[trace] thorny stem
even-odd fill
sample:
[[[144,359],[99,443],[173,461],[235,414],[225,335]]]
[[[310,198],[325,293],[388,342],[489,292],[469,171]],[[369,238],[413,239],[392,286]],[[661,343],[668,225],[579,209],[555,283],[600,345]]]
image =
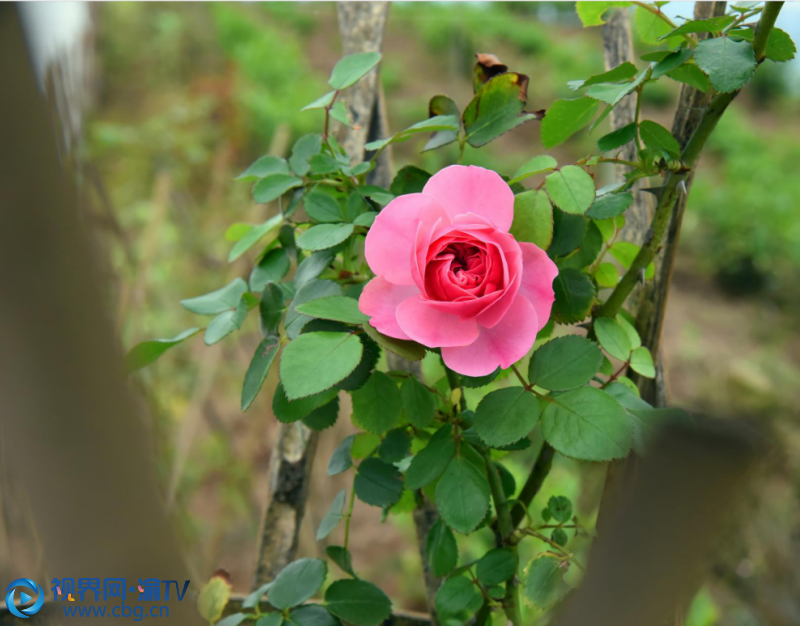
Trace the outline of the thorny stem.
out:
[[[721,93],[715,96],[706,109],[695,131],[683,151],[681,160],[686,167],[686,171],[668,173],[665,179],[664,187],[650,226],[647,239],[642,246],[630,267],[604,303],[596,312],[595,317],[615,317],[639,281],[639,275],[654,260],[669,225],[675,203],[686,190],[685,179],[688,173],[695,164],[704,146],[726,109],[738,94],[739,90],[728,93]],[[763,59],[765,53],[767,40],[784,2],[767,2],[761,15],[752,46],[757,60]]]

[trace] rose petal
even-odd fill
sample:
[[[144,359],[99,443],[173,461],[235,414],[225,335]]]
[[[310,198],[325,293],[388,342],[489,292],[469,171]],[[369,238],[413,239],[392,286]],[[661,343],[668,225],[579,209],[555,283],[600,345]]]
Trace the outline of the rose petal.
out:
[[[370,267],[375,274],[384,277],[390,282],[400,285],[410,285],[415,283],[411,271],[411,260],[416,236],[420,227],[424,230],[433,226],[440,218],[449,223],[446,212],[432,196],[417,193],[400,196],[391,201],[377,216],[367,235],[365,243],[365,256]]]
[[[473,213],[488,220],[499,230],[507,232],[512,224],[513,218],[514,195],[507,183],[495,172],[476,166],[464,166],[454,165],[441,170],[429,179],[423,190],[423,194],[435,198],[452,219],[461,214]]]
[[[405,300],[419,294],[418,288],[414,285],[396,285],[381,277],[376,277],[365,286],[359,300],[359,308],[362,313],[371,317],[369,323],[380,332],[391,337],[407,340],[411,338],[397,325],[396,310],[399,304]]]
[[[419,295],[405,300],[397,308],[397,321],[401,329],[412,339],[428,347],[459,346],[468,345],[477,339],[479,334],[478,326],[476,320],[463,320],[456,315],[440,312],[429,306],[430,305]]]
[[[500,322],[492,328],[480,328],[480,337],[469,345],[461,347],[444,347],[441,351],[444,362],[451,369],[466,376],[483,376],[492,373],[498,366],[504,369],[509,367],[526,355],[534,343],[539,325],[535,308],[526,298],[518,295]]]
[[[522,278],[519,293],[529,300],[536,310],[539,322],[538,332],[548,322],[555,297],[552,285],[555,278],[558,274],[558,268],[542,249],[532,243],[520,242],[519,244],[522,251]]]

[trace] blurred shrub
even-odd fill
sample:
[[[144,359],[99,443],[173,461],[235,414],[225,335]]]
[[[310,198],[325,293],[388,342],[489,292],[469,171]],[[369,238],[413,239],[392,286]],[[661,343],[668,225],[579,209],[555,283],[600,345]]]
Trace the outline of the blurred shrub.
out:
[[[718,130],[711,137],[708,156],[701,165],[691,192],[685,222],[684,234],[686,243],[702,268],[715,273],[722,278],[722,284],[731,291],[750,292],[766,288],[780,298],[797,299],[800,295],[796,279],[800,266],[800,222],[797,205],[800,194],[800,179],[797,175],[797,164],[800,160],[800,146],[790,128],[797,120],[779,121],[767,116],[749,117],[743,113],[740,102],[722,118]]]

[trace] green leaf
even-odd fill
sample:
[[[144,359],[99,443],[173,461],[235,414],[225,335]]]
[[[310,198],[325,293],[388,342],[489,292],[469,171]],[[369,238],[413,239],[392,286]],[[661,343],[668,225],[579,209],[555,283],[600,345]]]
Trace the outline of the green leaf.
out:
[[[555,295],[551,318],[562,324],[572,324],[582,321],[588,314],[595,299],[595,288],[590,278],[585,274],[573,268],[566,268],[560,271],[553,284]]]
[[[282,614],[278,612],[274,612],[272,613],[266,614],[257,619],[254,626],[282,626],[284,623],[284,618]]]
[[[552,258],[556,258],[567,254],[580,245],[582,241],[588,226],[588,220],[581,215],[566,213],[557,208],[553,210],[554,229],[553,238],[547,254]]]
[[[378,448],[378,455],[380,459],[388,463],[398,463],[404,459],[409,453],[411,445],[411,438],[405,426],[389,431]]]
[[[311,110],[324,108],[331,104],[335,95],[335,90],[327,93],[311,103],[302,108],[301,111]]]
[[[426,541],[426,555],[430,569],[435,577],[443,577],[452,571],[457,564],[458,556],[458,547],[454,536],[451,530],[441,519],[437,519],[433,526],[430,529]]]
[[[542,554],[532,560],[526,569],[522,590],[523,596],[527,604],[539,609],[545,609],[551,606],[561,599],[570,589],[563,579],[564,570],[561,569],[561,561],[552,557]]]
[[[413,165],[409,165],[402,168],[398,171],[393,180],[390,187],[391,193],[397,196],[413,193],[420,193],[431,176],[431,174]]]
[[[735,41],[728,37],[718,37],[700,41],[695,50],[695,61],[700,68],[708,77],[713,87],[720,92],[730,92],[740,89],[751,79],[756,66],[756,61],[752,46],[748,41]]]
[[[359,465],[358,472],[354,482],[355,495],[362,501],[373,506],[384,507],[391,506],[400,499],[403,489],[403,482],[398,471],[394,466],[376,458],[367,458]]]
[[[481,583],[487,586],[498,585],[512,578],[516,573],[518,565],[518,558],[516,553],[506,548],[496,548],[486,553],[478,562],[476,568],[476,574]]]
[[[214,625],[216,626],[237,626],[250,617],[247,613],[236,613],[225,617],[221,620]]]
[[[261,224],[253,226],[242,238],[238,240],[231,250],[228,257],[228,262],[233,262],[249,250],[263,238],[268,234],[276,230],[281,225],[283,218],[282,214],[277,214]]]
[[[302,314],[297,311],[297,307],[304,303],[320,298],[332,296],[342,296],[342,291],[341,286],[336,282],[328,280],[312,279],[297,290],[293,300],[286,314],[284,322],[287,336],[291,339],[296,338],[308,322],[310,322],[313,318]]]
[[[343,547],[339,546],[327,546],[325,550],[329,558],[343,571],[356,578],[356,575],[353,569],[352,562],[352,557],[349,551]]]
[[[327,297],[315,299],[297,306],[295,308],[299,313],[316,318],[338,321],[351,324],[361,324],[368,320],[368,316],[361,313],[358,307],[358,301],[344,296],[329,296]]]
[[[464,457],[458,456],[452,460],[439,481],[436,490],[435,498],[437,509],[444,520],[451,528],[463,534],[468,534],[473,531],[484,518],[489,506],[489,486],[485,473]]]
[[[329,195],[324,193],[315,191],[306,195],[304,201],[304,208],[309,217],[315,221],[325,223],[339,223],[343,221],[343,217],[341,209],[337,201]]]
[[[545,389],[556,391],[567,390],[579,387],[589,382],[599,369],[603,361],[603,355],[596,343],[585,338],[575,335],[570,335],[551,340],[536,350],[530,360],[528,372],[529,382]]]
[[[629,62],[625,62],[608,71],[594,75],[583,81],[570,81],[570,86],[573,90],[590,86],[602,83],[610,83],[625,82],[629,81],[635,77],[638,71],[635,65]]]
[[[548,149],[560,144],[589,123],[596,112],[598,105],[597,100],[587,97],[570,100],[556,100],[547,111],[541,126],[541,140],[544,147]]]
[[[257,180],[273,174],[280,174],[289,175],[289,168],[285,159],[274,156],[267,155],[259,158],[246,170],[234,180]]]
[[[680,145],[670,131],[658,124],[649,120],[645,120],[639,123],[640,136],[646,147],[656,150],[662,150],[666,152],[674,158],[679,158],[681,151]]]
[[[653,66],[651,77],[654,80],[671,71],[680,66],[693,56],[693,49],[688,46],[666,56]]]
[[[253,190],[253,199],[258,203],[268,203],[278,198],[291,189],[299,187],[303,184],[302,180],[289,174],[273,174],[259,180],[256,184]]]
[[[507,72],[496,76],[485,83],[470,102],[462,115],[468,143],[473,147],[481,147],[506,132],[535,117],[533,114],[522,113],[527,100],[528,77],[514,72]]]
[[[552,496],[548,502],[548,509],[552,517],[557,521],[561,523],[567,523],[572,517],[572,513],[573,509],[571,501],[567,498],[563,496]]]
[[[202,315],[216,315],[223,312],[237,307],[243,295],[248,289],[247,283],[241,278],[237,278],[221,289],[190,299],[181,300],[180,303],[186,309],[194,313]]]
[[[289,617],[289,626],[340,626],[339,620],[332,616],[324,606],[314,605],[307,605],[292,611]]]
[[[150,364],[156,360],[169,349],[200,332],[203,329],[197,328],[190,328],[170,339],[159,339],[142,342],[133,347],[128,353],[125,358],[125,368],[128,373],[136,371]]]
[[[684,64],[668,72],[667,76],[675,80],[689,85],[705,93],[711,88],[709,80],[699,67],[693,64]]]
[[[353,411],[353,420],[365,430],[378,434],[385,432],[393,428],[398,421],[402,405],[401,393],[394,381],[384,373],[375,371],[361,388],[352,393]]]
[[[584,214],[594,201],[596,192],[594,181],[591,176],[580,166],[569,165],[547,176],[545,180],[546,189],[551,201],[563,211],[570,213]]]
[[[485,376],[473,377],[462,375],[460,377],[462,387],[471,388],[480,388],[485,386],[494,381],[501,371],[499,367],[493,372]]]
[[[329,112],[331,118],[352,129],[353,123],[344,101],[338,100],[331,108]]]
[[[297,294],[309,281],[317,278],[329,265],[333,259],[334,253],[330,251],[321,251],[313,254],[302,261],[298,266],[294,279],[294,285]]]
[[[443,115],[450,115],[460,119],[460,112],[457,104],[450,98],[444,95],[437,95],[432,98],[429,105],[429,115],[432,117]],[[458,132],[457,131],[438,131],[434,133],[423,148],[423,152],[439,148],[454,142],[458,137]]]
[[[560,268],[569,268],[582,269],[590,265],[595,261],[603,246],[603,237],[601,232],[594,221],[590,221],[587,225],[586,231],[577,252],[562,260],[560,263]]]
[[[637,126],[635,121],[610,133],[600,138],[597,142],[598,149],[602,152],[608,152],[619,148],[633,140],[635,138]]]
[[[531,159],[521,166],[515,173],[509,183],[511,185],[531,176],[540,173],[554,170],[558,164],[554,157],[547,155],[539,155]]]
[[[652,357],[648,349],[641,345],[632,352],[630,364],[631,368],[639,374],[648,378],[655,378],[655,368]]]
[[[341,442],[334,451],[329,461],[327,468],[327,475],[332,476],[337,475],[352,467],[351,449],[356,435],[350,435]]]
[[[619,274],[616,267],[610,263],[601,263],[597,266],[594,277],[599,288],[612,288],[616,286],[619,281]]]
[[[318,407],[306,416],[302,418],[303,424],[312,430],[318,431],[322,431],[331,427],[335,424],[338,417],[339,407],[339,401],[338,397],[334,397],[330,402]]]
[[[376,52],[366,52],[349,55],[344,57],[335,65],[329,80],[329,85],[334,89],[340,91],[355,84],[379,63],[381,59],[381,54]]]
[[[637,331],[633,325],[633,319],[631,316],[631,321],[627,320],[624,313],[628,313],[624,311],[616,317],[617,320],[628,336],[632,350],[641,346],[641,339]]]
[[[735,16],[731,15],[723,15],[707,19],[691,20],[672,30],[667,34],[660,37],[661,40],[674,36],[696,33],[716,33],[722,31],[735,21]]]
[[[279,283],[286,275],[290,267],[290,262],[288,257],[284,248],[276,248],[268,251],[254,267],[249,278],[249,286],[251,291],[259,292],[263,290],[268,282]]]
[[[364,350],[361,361],[354,371],[343,380],[336,384],[336,388],[348,391],[354,391],[362,387],[367,382],[381,355],[381,349],[372,339],[365,334],[357,335],[364,346]]]
[[[198,611],[201,617],[210,623],[214,623],[219,620],[231,596],[231,585],[228,576],[214,575],[202,588],[198,596],[197,603]]]
[[[599,318],[595,320],[594,329],[600,344],[609,355],[621,361],[627,361],[631,354],[631,344],[627,333],[623,327],[614,319],[610,318]]]
[[[640,250],[639,246],[633,243],[624,241],[616,241],[609,249],[609,253],[627,269],[629,269],[638,254]],[[650,263],[646,269],[644,278],[649,279],[653,277],[655,272],[654,263]]]
[[[426,386],[420,382],[414,377],[409,377],[402,383],[401,390],[402,407],[404,415],[408,422],[418,429],[425,429],[432,421],[435,414],[435,403],[433,395]]]
[[[328,389],[351,373],[361,360],[363,346],[356,336],[345,333],[323,332],[315,332],[301,335],[289,343],[283,350],[280,366],[280,376],[288,398],[292,400],[315,394]]]
[[[792,39],[786,32],[778,28],[773,28],[770,33],[767,43],[766,50],[766,58],[776,62],[783,62],[791,60],[795,58],[796,50],[796,46]]]
[[[273,396],[272,407],[273,412],[278,420],[283,423],[292,423],[300,420],[307,416],[317,408],[327,404],[337,395],[336,389],[329,389],[319,393],[292,401],[287,399],[283,386],[280,382]]]
[[[324,153],[313,155],[313,156],[308,160],[311,175],[321,175],[339,172],[350,165],[349,159],[342,157],[337,157]]]
[[[322,144],[322,136],[319,134],[310,134],[300,137],[294,144],[291,155],[289,159],[289,165],[292,171],[298,176],[305,176],[309,171],[310,167],[308,162],[310,158],[320,152]]]
[[[363,432],[356,435],[351,450],[351,455],[353,459],[363,459],[372,455],[381,443],[380,437],[376,434]]]
[[[382,334],[376,329],[368,323],[364,323],[362,327],[368,336],[385,349],[406,359],[412,361],[419,361],[425,356],[426,348],[420,344],[412,341],[393,338]]]
[[[587,1],[580,1],[575,3],[577,13],[584,27],[597,26],[601,25],[605,23],[603,16],[607,11],[613,7],[625,7],[630,5],[630,2]]]
[[[552,399],[545,409],[542,418],[542,431],[545,438],[556,450],[565,456],[579,460],[596,461],[604,461],[624,457],[630,449],[632,440],[632,427],[621,404],[607,393],[594,387],[582,387],[577,389],[563,393]]]
[[[378,214],[377,212],[372,211],[368,211],[357,216],[354,221],[353,219],[353,224],[357,226],[364,226],[368,228],[372,226]]]
[[[463,576],[455,576],[446,579],[437,592],[435,598],[436,610],[440,616],[452,616],[466,610],[477,603],[480,607],[481,592],[469,578]]]
[[[547,194],[542,190],[530,190],[516,195],[514,199],[514,218],[509,232],[519,241],[532,243],[545,250],[550,246],[553,236],[553,209]]]
[[[661,16],[656,14],[641,6],[637,6],[635,13],[635,19],[637,30],[639,37],[643,43],[654,45],[658,45],[662,36],[670,34],[671,27]]]
[[[285,296],[281,288],[275,283],[268,283],[264,288],[260,298],[259,307],[260,326],[263,336],[277,336],[283,313],[286,307]]]
[[[630,207],[633,201],[633,197],[631,192],[624,192],[622,193],[613,193],[605,194],[596,198],[592,205],[586,213],[587,216],[597,220],[609,219],[623,213],[626,209]]]
[[[453,439],[452,425],[444,425],[436,431],[426,446],[414,456],[406,473],[405,479],[406,487],[413,490],[422,488],[439,478],[449,465],[455,454],[455,443]]]
[[[207,327],[204,337],[204,343],[209,346],[213,345],[218,342],[229,334],[240,328],[248,312],[246,300],[242,297],[237,308],[228,310],[220,314],[211,321]]]
[[[540,405],[534,396],[522,387],[509,387],[488,393],[480,402],[475,413],[474,424],[476,431],[483,442],[492,447],[499,447],[511,444],[525,437],[538,423],[541,411]]]
[[[260,604],[264,596],[273,584],[272,581],[263,585],[259,588],[248,595],[242,602],[242,608],[246,609],[248,608],[252,608]]]
[[[279,573],[269,591],[269,603],[277,609],[282,610],[296,606],[311,598],[323,585],[327,572],[327,566],[324,560],[313,558],[304,558],[289,564]]]
[[[354,224],[322,224],[312,227],[301,234],[296,241],[298,247],[302,249],[316,251],[330,248],[337,245],[347,239],[353,232],[354,228]]]
[[[268,373],[272,363],[279,350],[279,338],[270,336],[263,339],[257,347],[244,378],[241,401],[242,410],[246,412],[259,392]]]
[[[326,605],[329,611],[349,624],[356,626],[378,626],[391,615],[391,601],[379,588],[372,584],[361,580],[340,580],[333,583],[327,590],[325,596]]]
[[[344,517],[344,509],[346,501],[346,490],[341,490],[334,498],[329,509],[322,520],[316,534],[316,540],[320,541],[328,537]]]

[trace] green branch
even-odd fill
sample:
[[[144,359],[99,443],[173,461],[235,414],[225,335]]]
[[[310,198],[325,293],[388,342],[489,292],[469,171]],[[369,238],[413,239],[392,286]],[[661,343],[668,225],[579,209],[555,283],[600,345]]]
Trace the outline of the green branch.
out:
[[[686,189],[684,181],[688,174],[687,170],[680,173],[670,172],[665,179],[664,187],[650,226],[647,239],[629,268],[606,301],[597,311],[593,317],[613,317],[617,315],[630,294],[643,276],[647,267],[654,259],[660,247],[670,221],[674,204]],[[738,90],[728,93],[720,93],[713,98],[703,115],[697,128],[684,149],[680,159],[689,171],[695,164],[704,146],[726,109],[738,94]],[[756,30],[753,45],[754,52],[757,59],[763,58],[767,40],[779,13],[783,2],[767,2]]]

